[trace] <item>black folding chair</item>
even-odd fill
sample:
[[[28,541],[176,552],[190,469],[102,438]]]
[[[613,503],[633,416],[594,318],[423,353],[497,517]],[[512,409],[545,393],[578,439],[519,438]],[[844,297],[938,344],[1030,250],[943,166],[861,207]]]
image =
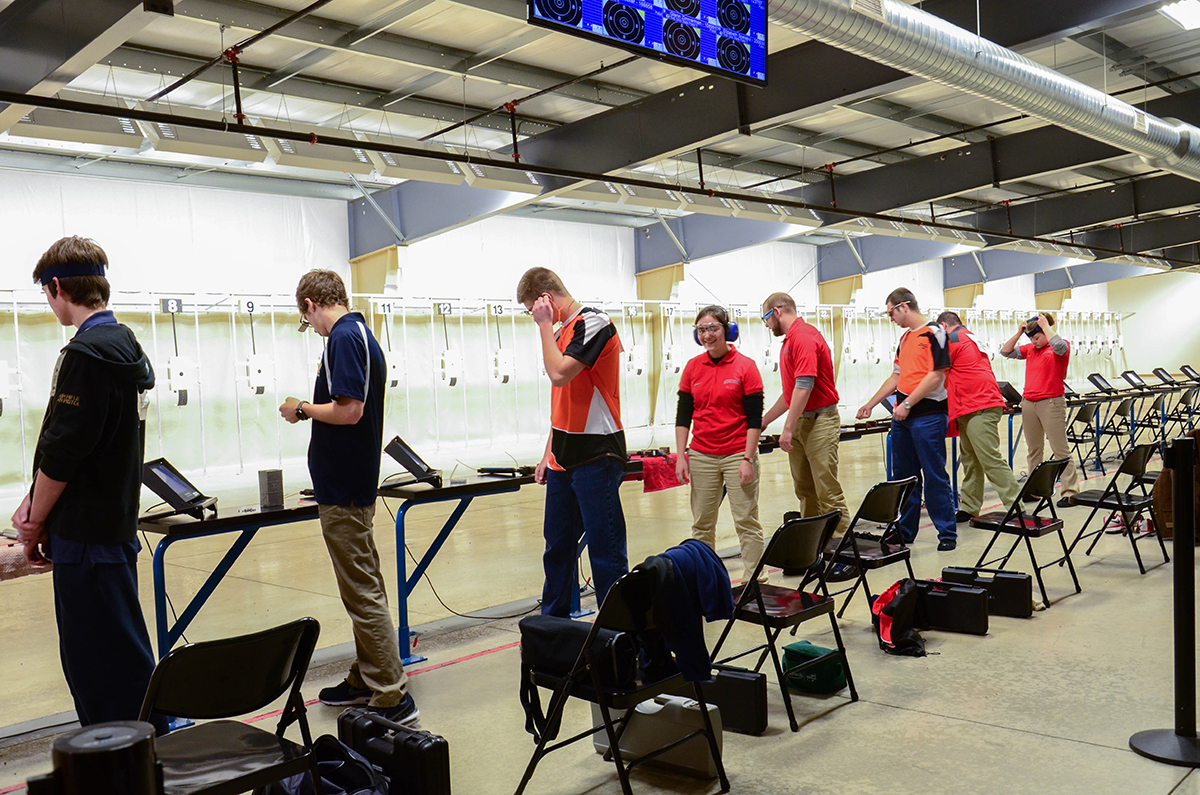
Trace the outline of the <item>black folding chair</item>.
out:
[[[1017,498],[1007,511],[988,513],[969,520],[970,527],[993,531],[993,535],[976,564],[976,568],[1004,569],[1023,539],[1045,604],[1048,608],[1050,603],[1041,573],[1043,569],[1064,562],[1068,566],[1077,593],[1082,591],[1062,532],[1063,523],[1057,516],[1054,504],[1055,483],[1070,459],[1065,458],[1042,462],[1029,474]],[[1057,533],[1063,552],[1063,557],[1045,564],[1038,563],[1031,540]],[[1016,536],[1012,545],[1004,556],[990,560],[986,558],[1002,533]],[[1037,503],[1032,512],[1026,513],[1023,506],[1025,497],[1036,497]],[[1039,515],[1045,509],[1051,514],[1047,517]]]
[[[1134,430],[1133,439],[1135,446],[1141,437],[1143,431],[1147,430],[1151,432],[1152,437],[1157,437],[1160,443],[1165,443],[1166,439],[1165,433],[1168,422],[1165,406],[1167,397],[1166,393],[1159,393],[1143,413],[1137,420]]]
[[[1119,513],[1124,533],[1128,535],[1140,573],[1147,573],[1136,542],[1148,537],[1157,538],[1165,563],[1169,562],[1169,557],[1161,535],[1150,489],[1146,487],[1147,464],[1158,448],[1158,442],[1136,446],[1122,462],[1105,488],[1082,491],[1075,496],[1075,504],[1091,506],[1092,510],[1070,547],[1071,552],[1085,537],[1095,537],[1084,554],[1090,554],[1109,525]],[[1107,517],[1096,530],[1086,532],[1092,520],[1101,510],[1107,511]],[[1138,533],[1135,527],[1144,514],[1148,514],[1152,530],[1146,533]],[[1121,484],[1123,478],[1128,480]]]
[[[773,661],[792,731],[799,730],[790,697],[787,677],[835,658],[841,659],[852,701],[859,700],[834,612],[834,602],[826,587],[823,568],[806,578],[799,589],[758,583],[758,575],[764,566],[808,570],[821,561],[825,544],[831,539],[841,517],[839,510],[818,517],[805,518],[790,513],[770,540],[754,573],[745,583],[734,590],[736,602],[734,614],[723,631],[713,651],[714,667],[719,668],[741,657],[760,652],[754,671],[759,672],[768,654]],[[784,629],[792,628],[793,634],[801,623],[828,614],[837,648],[827,654],[784,670],[776,645],[777,639]],[[745,621],[763,626],[765,643],[718,661],[718,654],[736,621]],[[804,591],[807,582],[815,582],[815,591]]]
[[[1194,425],[1195,404],[1197,397],[1200,392],[1200,387],[1192,387],[1183,390],[1180,394],[1178,399],[1167,413],[1165,423],[1164,438],[1169,438],[1192,431]]]
[[[1099,406],[1098,402],[1089,402],[1080,405],[1071,419],[1067,422],[1067,440],[1072,444],[1074,453],[1079,461],[1081,471],[1086,471],[1086,462],[1085,447],[1089,453],[1094,451],[1097,439],[1096,437],[1095,418]],[[1105,471],[1101,462],[1101,471]]]
[[[721,783],[721,793],[730,789],[701,685],[692,684],[704,726],[652,752],[626,762],[618,744],[627,720],[626,715],[613,719],[613,710],[626,713],[642,702],[686,686],[684,676],[680,673],[626,690],[602,685],[593,651],[597,634],[602,629],[634,633],[654,632],[657,628],[652,609],[657,583],[651,570],[635,569],[616,580],[607,594],[578,657],[567,676],[552,674],[534,668],[529,673],[533,685],[552,690],[550,706],[546,714],[545,726],[558,726],[568,698],[572,697],[597,704],[603,723],[550,746],[551,735],[545,731],[537,737],[537,744],[515,794],[523,793],[541,759],[549,753],[603,731],[608,733],[610,758],[615,762],[622,790],[625,795],[631,795],[629,772],[636,766],[700,736],[705,737]]]
[[[1123,456],[1126,454],[1127,440],[1132,447],[1133,413],[1134,398],[1124,398],[1110,411],[1104,424],[1099,431],[1100,437],[1099,451],[1101,456],[1106,452],[1111,441],[1115,439],[1118,445],[1118,453]]]
[[[301,687],[321,628],[315,618],[305,618],[251,635],[190,644],[175,649],[156,664],[138,719],[146,721],[152,712],[182,718],[211,721],[172,732],[156,739],[157,758],[163,765],[164,795],[237,795],[309,771],[317,794],[321,791]],[[262,709],[285,693],[289,693],[274,734],[237,720],[220,720]],[[299,723],[303,745],[287,740],[282,734],[291,723]]]
[[[847,594],[836,617],[841,618],[857,590],[862,587],[869,610],[874,598],[865,575],[867,571],[902,562],[907,568],[909,578],[915,579],[910,560],[911,552],[902,539],[899,527],[899,520],[905,504],[918,483],[917,478],[913,476],[899,481],[887,481],[874,485],[865,497],[836,550],[824,554],[826,562],[852,566],[856,572],[852,586],[836,591],[832,595]],[[882,532],[872,533],[856,530],[861,521],[883,525]]]

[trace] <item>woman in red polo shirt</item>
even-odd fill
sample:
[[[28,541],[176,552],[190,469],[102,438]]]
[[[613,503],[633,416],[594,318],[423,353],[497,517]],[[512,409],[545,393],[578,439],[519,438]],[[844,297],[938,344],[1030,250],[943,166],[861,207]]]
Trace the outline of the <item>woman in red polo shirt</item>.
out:
[[[720,306],[707,306],[698,313],[695,325],[696,338],[706,351],[688,362],[681,376],[676,420],[677,478],[682,482],[691,482],[691,505],[693,516],[693,537],[715,549],[715,529],[723,491],[728,495],[741,550],[745,578],[751,576],[764,550],[763,530],[758,517],[759,462],[757,453],[763,414],[763,384],[756,364],[729,344],[732,333],[727,312]]]
[[[1054,459],[1067,459],[1068,463],[1060,476],[1061,496],[1056,507],[1066,508],[1074,504],[1074,496],[1078,490],[1078,475],[1067,438],[1065,389],[1064,384],[1070,357],[1070,345],[1053,330],[1054,320],[1050,314],[1041,313],[1024,323],[1000,350],[1006,358],[1023,359],[1026,363],[1026,375],[1021,406],[1029,473],[1043,461],[1045,443],[1048,439]],[[1017,343],[1022,334],[1026,334],[1031,342],[1018,347]]]

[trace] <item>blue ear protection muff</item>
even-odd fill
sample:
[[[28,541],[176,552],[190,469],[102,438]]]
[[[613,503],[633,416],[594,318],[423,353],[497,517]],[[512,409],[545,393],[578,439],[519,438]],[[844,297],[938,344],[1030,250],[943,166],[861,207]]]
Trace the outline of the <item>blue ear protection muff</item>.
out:
[[[738,340],[739,336],[739,327],[737,322],[733,321],[725,325],[725,340],[728,342],[734,342]],[[702,346],[698,332],[693,328],[693,338],[697,346]]]

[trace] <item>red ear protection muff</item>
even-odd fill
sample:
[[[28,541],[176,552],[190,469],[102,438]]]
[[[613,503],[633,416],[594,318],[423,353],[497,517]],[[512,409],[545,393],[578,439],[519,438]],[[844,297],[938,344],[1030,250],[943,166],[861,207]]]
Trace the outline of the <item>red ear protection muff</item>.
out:
[[[725,340],[728,342],[734,342],[738,340],[739,336],[739,324],[735,321],[725,325]],[[698,346],[702,346],[698,333],[693,327],[693,339]]]

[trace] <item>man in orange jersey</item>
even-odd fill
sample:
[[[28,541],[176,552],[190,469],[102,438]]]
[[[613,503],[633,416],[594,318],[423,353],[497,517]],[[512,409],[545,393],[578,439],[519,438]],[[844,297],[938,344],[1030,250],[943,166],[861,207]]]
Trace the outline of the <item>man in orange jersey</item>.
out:
[[[939,551],[953,551],[956,547],[957,535],[952,491],[946,468],[946,436],[948,421],[946,374],[951,366],[945,331],[936,321],[926,322],[913,293],[906,288],[897,288],[886,298],[887,317],[905,330],[900,338],[892,374],[875,394],[857,413],[858,419],[868,419],[873,407],[892,394],[896,401],[889,435],[894,476],[898,479],[916,476],[918,481],[901,514],[900,527],[905,543],[911,543],[917,536],[923,491],[926,509],[937,531]]]
[[[552,384],[551,433],[534,478],[547,487],[543,530],[545,539],[542,614],[564,616],[570,615],[578,541],[586,537],[598,604],[602,603],[611,585],[628,571],[625,522],[619,496],[626,458],[626,443],[620,416],[619,375],[621,346],[615,326],[604,312],[583,306],[572,297],[554,271],[535,266],[524,273],[517,286],[517,300],[532,312],[540,337],[545,370]]]

